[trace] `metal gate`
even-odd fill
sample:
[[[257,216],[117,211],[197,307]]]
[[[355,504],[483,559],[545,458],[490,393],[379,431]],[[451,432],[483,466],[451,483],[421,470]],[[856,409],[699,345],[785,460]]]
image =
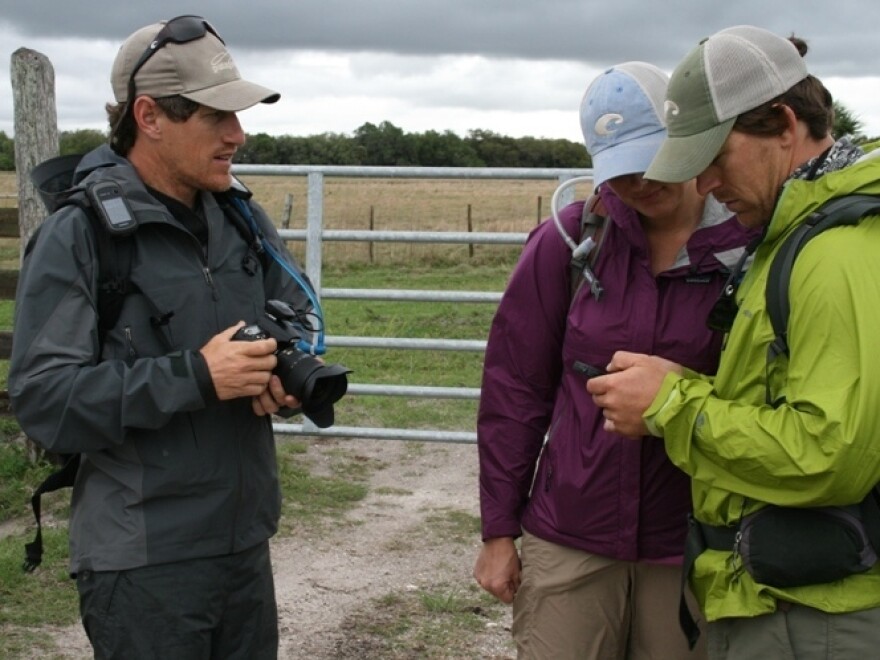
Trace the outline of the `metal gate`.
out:
[[[322,287],[322,248],[325,241],[487,244],[524,244],[527,233],[336,230],[325,230],[323,218],[325,177],[461,179],[555,179],[560,183],[574,177],[592,175],[591,169],[396,167],[261,165],[235,165],[232,171],[238,175],[307,176],[307,221],[305,230],[279,229],[280,236],[287,241],[304,241],[306,245],[305,269],[320,299],[348,299],[475,303],[498,303],[503,292],[378,289],[335,289]],[[275,423],[274,430],[281,434],[407,440],[431,442],[476,443],[476,432],[467,430],[453,431],[434,429],[379,428],[334,425],[325,429],[318,428],[305,417],[301,424]],[[391,338],[327,335],[326,346],[412,350],[484,351],[486,342],[482,340]],[[479,399],[480,388],[418,386],[358,383],[351,382],[348,389],[350,394],[416,398],[451,399]],[[559,199],[562,206],[572,201],[574,192],[570,189]]]

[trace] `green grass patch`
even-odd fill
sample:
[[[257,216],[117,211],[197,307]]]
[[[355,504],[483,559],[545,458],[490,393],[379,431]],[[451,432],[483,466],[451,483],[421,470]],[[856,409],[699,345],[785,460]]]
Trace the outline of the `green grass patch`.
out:
[[[407,592],[389,594],[375,599],[345,620],[342,626],[344,638],[338,641],[335,650],[340,657],[379,657],[391,659],[417,658],[478,658],[474,651],[474,639],[491,624],[498,622],[504,614],[506,606],[473,585],[466,586],[436,585]],[[359,654],[348,656],[358,650]]]
[[[358,502],[364,498],[368,491],[366,483],[370,473],[363,461],[348,453],[340,451],[327,454],[330,460],[330,474],[320,475],[308,455],[305,444],[297,442],[281,442],[278,446],[279,477],[282,491],[283,507],[280,533],[287,534],[306,527],[311,531],[319,530],[329,520],[337,521]]]
[[[31,463],[23,445],[18,442],[10,441],[5,433],[0,432],[0,437],[4,438],[0,443],[0,522],[25,515],[32,515],[30,507],[30,499],[36,486],[49,474],[57,468],[45,462]],[[9,429],[9,420],[4,420],[3,424]]]
[[[439,537],[460,543],[472,543],[475,538],[479,538],[481,531],[480,518],[464,511],[449,508],[445,508],[429,515],[426,519],[426,524],[430,527],[430,535]]]
[[[452,339],[485,341],[496,307],[494,303],[435,303],[412,301],[365,301],[329,300],[323,303],[328,334],[349,336]],[[483,363],[483,352],[406,349],[330,348],[327,361],[342,363],[354,371],[349,378],[351,383],[479,388]],[[477,401],[464,399],[435,399],[416,397],[388,397],[369,395],[348,395],[334,405],[338,425],[389,428],[432,428],[454,431],[472,431],[475,425]],[[501,266],[464,266],[460,265],[401,268],[353,266],[333,269],[324,274],[323,285],[329,288],[382,288],[502,291],[512,266],[508,263]]]
[[[43,533],[44,551],[43,562],[33,573],[25,573],[22,568],[25,542],[32,540],[32,536],[11,535],[0,540],[0,658],[58,658],[57,648],[52,638],[39,629],[43,626],[67,626],[75,624],[79,620],[78,597],[75,584],[68,574],[68,538],[66,529],[48,529],[44,526]]]
[[[0,625],[0,656],[6,660],[32,660],[37,657],[43,660],[63,660],[64,656],[60,654],[54,641],[42,630]]]
[[[14,307],[14,301],[8,300],[2,300],[0,303],[0,330],[11,330],[13,325]]]
[[[43,563],[32,573],[23,572],[22,565],[24,554],[24,537],[15,535],[0,540],[0,624],[27,627],[45,625],[68,625],[78,621],[78,610],[76,588],[68,573],[68,537],[66,529],[47,529],[44,525],[43,534],[44,552]]]
[[[412,494],[412,491],[408,489],[393,487],[382,486],[374,489],[373,492],[378,495],[387,496],[408,496]]]

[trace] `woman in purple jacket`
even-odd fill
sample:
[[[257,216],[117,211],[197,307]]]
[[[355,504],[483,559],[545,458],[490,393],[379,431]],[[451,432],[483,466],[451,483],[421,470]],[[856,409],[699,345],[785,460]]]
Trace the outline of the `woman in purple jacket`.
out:
[[[520,658],[704,658],[704,648],[689,652],[677,620],[683,546],[690,503],[689,479],[669,462],[660,439],[637,442],[603,431],[603,416],[585,390],[585,375],[573,367],[578,362],[603,368],[617,349],[661,355],[703,373],[714,374],[723,337],[707,328],[706,317],[750,235],[714,198],[699,196],[694,181],[670,185],[642,179],[665,134],[663,106],[668,77],[656,67],[640,61],[615,65],[590,83],[581,104],[580,115],[586,146],[593,159],[593,180],[607,217],[593,269],[604,291],[599,297],[586,285],[571,296],[570,249],[560,229],[577,241],[584,202],[573,203],[558,212],[559,223],[544,221],[530,236],[493,321],[486,352],[478,426],[483,547],[473,573],[481,586],[504,602],[513,604],[513,634]],[[521,536],[520,557],[514,540]]]

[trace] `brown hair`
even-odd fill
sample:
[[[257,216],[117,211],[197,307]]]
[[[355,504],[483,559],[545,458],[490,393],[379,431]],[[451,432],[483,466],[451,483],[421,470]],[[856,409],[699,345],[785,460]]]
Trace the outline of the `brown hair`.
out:
[[[787,106],[793,111],[796,117],[807,125],[811,139],[820,140],[830,133],[834,120],[833,97],[820,80],[810,74],[781,95],[761,105],[738,116],[732,129],[748,134],[762,136],[782,135],[786,127],[782,106]],[[808,46],[804,40],[792,35],[789,39],[795,46],[802,57],[807,54]]]
[[[124,102],[112,104],[108,103],[105,107],[110,125],[110,146],[119,155],[126,156],[134,145],[137,132],[137,127],[129,108],[129,104]],[[157,105],[168,118],[175,122],[183,122],[187,120],[198,110],[200,104],[196,102],[175,94],[175,96],[163,97],[154,99]]]

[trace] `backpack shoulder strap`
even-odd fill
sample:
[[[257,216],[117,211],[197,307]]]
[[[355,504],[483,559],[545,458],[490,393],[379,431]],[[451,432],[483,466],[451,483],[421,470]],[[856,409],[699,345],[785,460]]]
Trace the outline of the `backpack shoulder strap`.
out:
[[[585,282],[589,284],[593,296],[599,301],[604,291],[598,279],[593,271],[598,255],[605,237],[606,210],[599,195],[594,193],[585,201],[580,224],[580,231],[579,250],[573,253],[570,265],[572,270],[570,300],[574,300],[576,293]]]
[[[36,522],[37,530],[34,540],[30,543],[25,544],[26,557],[22,567],[25,572],[32,572],[42,563],[43,549],[41,519],[41,498],[42,494],[56,491],[62,488],[73,486],[80,461],[80,454],[74,454],[67,457],[64,466],[60,469],[47,476],[34,492],[31,498],[31,504]]]
[[[789,289],[792,269],[797,256],[808,241],[827,229],[844,225],[855,225],[866,215],[880,215],[880,196],[857,194],[835,198],[827,202],[805,219],[785,241],[774,258],[768,273],[766,296],[767,309],[774,332],[774,339],[768,350],[768,363],[780,355],[788,353],[787,334],[788,317],[790,312]]]
[[[134,245],[131,234],[120,236],[113,236],[90,209],[86,214],[89,220],[96,241],[99,272],[98,277],[97,306],[99,342],[103,345],[107,332],[114,327],[120,316],[125,297],[138,289],[131,281]]]
[[[95,238],[99,272],[98,276],[97,307],[99,342],[102,346],[107,333],[116,323],[121,312],[125,296],[137,289],[130,279],[134,246],[131,234],[120,236],[111,235],[89,204],[83,190],[65,196],[55,209],[70,205],[82,208],[90,224]],[[63,467],[48,475],[35,490],[31,499],[37,530],[34,540],[24,546],[26,557],[22,568],[27,572],[33,572],[42,562],[43,550],[41,519],[41,498],[42,494],[73,486],[80,462],[80,454],[69,455]],[[43,227],[42,223],[32,235],[25,248],[25,258],[30,254]]]
[[[264,273],[268,272],[271,260],[263,245],[264,231],[256,214],[250,210],[250,192],[238,180],[234,179],[238,186],[234,186],[228,190],[220,193],[214,193],[214,197],[221,209],[239,233],[249,248],[248,254],[243,261],[243,267],[252,274],[256,272],[249,263],[253,253],[261,263]]]

